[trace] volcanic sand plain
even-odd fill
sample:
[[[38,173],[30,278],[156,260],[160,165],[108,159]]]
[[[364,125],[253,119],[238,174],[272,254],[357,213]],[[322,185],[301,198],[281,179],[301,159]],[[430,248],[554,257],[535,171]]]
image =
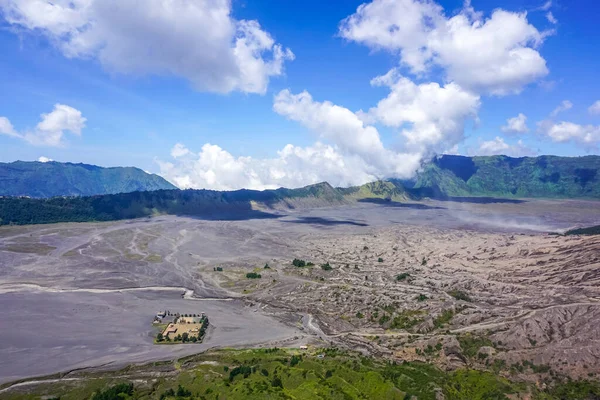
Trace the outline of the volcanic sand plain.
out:
[[[0,228],[0,318],[3,336],[0,346],[0,382],[88,367],[114,368],[123,364],[175,358],[222,346],[291,346],[307,343],[332,343],[396,359],[422,359],[451,368],[474,362],[466,355],[464,335],[478,335],[489,360],[502,360],[507,365],[525,359],[579,376],[598,372],[600,351],[600,313],[598,271],[600,260],[600,238],[547,235],[573,227],[600,224],[600,203],[582,201],[465,199],[466,201],[432,201],[416,203],[364,202],[349,206],[299,210],[267,211],[258,219],[212,220],[167,216],[128,221],[7,227]],[[203,344],[157,346],[152,343],[157,330],[151,324],[155,312],[166,309],[187,313],[206,312],[212,325]],[[316,267],[299,269],[290,265],[293,257],[315,262]],[[245,273],[260,270],[262,279],[246,280]],[[458,292],[466,293],[469,301],[452,296]],[[333,266],[329,272],[318,267],[324,262]],[[438,352],[424,352],[427,346],[438,347]],[[398,275],[407,273],[407,279],[397,280]],[[427,300],[415,300],[422,294]]]

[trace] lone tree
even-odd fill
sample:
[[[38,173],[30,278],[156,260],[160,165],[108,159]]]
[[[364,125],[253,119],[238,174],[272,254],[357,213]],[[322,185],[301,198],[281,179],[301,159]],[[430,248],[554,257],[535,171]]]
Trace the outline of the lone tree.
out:
[[[159,332],[160,333],[158,333],[156,338],[158,342],[162,342],[164,339],[163,334]]]

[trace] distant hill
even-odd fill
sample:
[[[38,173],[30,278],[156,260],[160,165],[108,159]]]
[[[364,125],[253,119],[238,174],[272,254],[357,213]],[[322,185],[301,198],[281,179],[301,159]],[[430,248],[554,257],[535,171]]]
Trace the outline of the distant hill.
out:
[[[511,198],[577,198],[600,199],[600,156],[569,157],[547,156],[515,158],[504,156],[469,157],[449,155],[442,155],[426,165],[413,181],[400,182],[414,195],[432,197],[447,197],[480,196]]]
[[[347,204],[347,202],[341,193],[326,182],[297,189],[282,189],[261,191],[249,190],[227,191],[199,190],[164,190],[81,197],[39,199],[6,197],[0,199],[0,224],[33,224],[63,222],[108,221],[144,217],[164,214],[194,216],[211,219],[267,218],[275,216],[263,210],[281,208],[292,209],[298,206],[304,207]]]
[[[519,197],[600,199],[600,157],[592,156],[573,158],[546,156],[530,158],[512,158],[503,156],[483,157],[468,157],[443,155],[428,163],[413,181],[392,180],[371,182],[361,186],[346,188],[335,188],[327,183],[321,183],[297,189],[217,191],[209,190],[161,190],[79,197],[42,199],[5,197],[0,198],[0,224],[30,224],[64,222],[107,221],[167,214],[217,219],[262,218],[278,217],[271,212],[279,210],[352,204],[358,201],[384,204],[391,201],[413,201],[425,198],[452,199],[468,197],[475,201],[482,197],[515,198]],[[146,174],[139,170],[123,168],[119,170],[133,170],[145,177],[154,177],[164,184],[173,187],[161,178]]]
[[[0,163],[0,196],[24,196],[36,198],[47,198],[57,196],[86,196],[166,189],[175,189],[177,188],[160,176],[147,173],[137,168],[129,167],[104,168],[92,165],[54,162],[28,162],[18,161],[10,163]]]

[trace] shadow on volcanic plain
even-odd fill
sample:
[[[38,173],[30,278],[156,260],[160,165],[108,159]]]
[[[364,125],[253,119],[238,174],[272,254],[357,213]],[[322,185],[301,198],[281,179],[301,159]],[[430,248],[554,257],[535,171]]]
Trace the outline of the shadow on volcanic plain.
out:
[[[363,227],[365,226],[369,226],[367,223],[350,220],[343,220],[331,219],[320,217],[300,217],[294,220],[287,220],[280,221],[286,223],[305,224],[309,224],[329,226],[340,225],[346,225],[359,226]]]

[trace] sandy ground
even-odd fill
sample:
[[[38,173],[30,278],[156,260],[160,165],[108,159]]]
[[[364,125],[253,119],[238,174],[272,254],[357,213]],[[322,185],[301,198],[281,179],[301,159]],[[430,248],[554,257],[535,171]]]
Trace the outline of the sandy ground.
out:
[[[52,293],[31,291],[0,294],[2,308],[2,334],[0,375],[3,381],[15,380],[24,376],[43,375],[65,370],[92,366],[111,365],[118,366],[126,363],[173,358],[196,353],[217,346],[240,346],[287,339],[298,334],[295,330],[243,306],[240,301],[220,301],[182,300],[180,294],[152,291],[129,293]],[[159,310],[164,308],[188,313],[206,312],[210,316],[211,328],[203,344],[171,345],[154,345],[153,340],[158,330],[151,325],[152,316]]]
[[[346,331],[367,334],[372,328],[354,320],[337,326],[334,321],[356,310],[340,308],[330,311],[321,300],[336,290],[331,286],[342,283],[366,290],[361,299],[386,296],[385,291],[396,290],[398,298],[420,292],[420,288],[388,289],[383,279],[414,265],[422,255],[434,259],[461,249],[460,259],[471,257],[466,247],[493,248],[489,241],[505,241],[510,234],[525,233],[523,237],[542,238],[544,232],[600,223],[600,203],[573,201],[536,201],[481,204],[437,201],[410,205],[393,203],[381,205],[372,204],[277,213],[270,218],[229,221],[209,221],[171,216],[131,221],[0,228],[0,320],[3,336],[0,346],[0,383],[22,378],[91,366],[112,365],[178,357],[215,346],[282,344],[310,334],[329,340]],[[214,326],[204,344],[198,345],[157,346],[152,344],[153,328],[150,322],[157,311],[166,308],[186,312],[206,312]],[[441,286],[426,293],[447,297],[441,285],[457,286],[457,280],[490,275],[499,270],[478,271],[481,262],[449,263],[417,284],[426,287],[428,281]],[[315,285],[315,278],[288,271],[290,260],[295,257],[333,262],[335,269],[324,281]],[[360,272],[361,285],[356,284],[358,273],[341,269],[342,265],[353,263],[365,268],[374,262],[372,258],[381,255],[386,261],[370,271],[376,282],[364,283],[364,271]],[[501,295],[493,301],[504,306],[486,316],[456,324],[456,329],[478,323],[494,324],[495,318],[511,315]],[[262,267],[267,261],[274,267],[257,283],[244,278],[246,272]],[[508,274],[499,280],[513,289],[528,283],[507,281],[515,274]],[[404,256],[393,257],[392,247],[407,242]],[[365,240],[369,240],[370,253],[353,259]],[[515,267],[521,267],[530,255],[522,255]],[[221,274],[213,271],[218,265],[226,270]],[[532,242],[521,246],[540,246],[544,243]],[[557,303],[562,292],[546,305]],[[587,292],[580,302],[589,302]],[[530,269],[522,269],[524,275],[531,274]],[[435,302],[430,311],[439,310]],[[289,307],[296,300],[298,307]]]

